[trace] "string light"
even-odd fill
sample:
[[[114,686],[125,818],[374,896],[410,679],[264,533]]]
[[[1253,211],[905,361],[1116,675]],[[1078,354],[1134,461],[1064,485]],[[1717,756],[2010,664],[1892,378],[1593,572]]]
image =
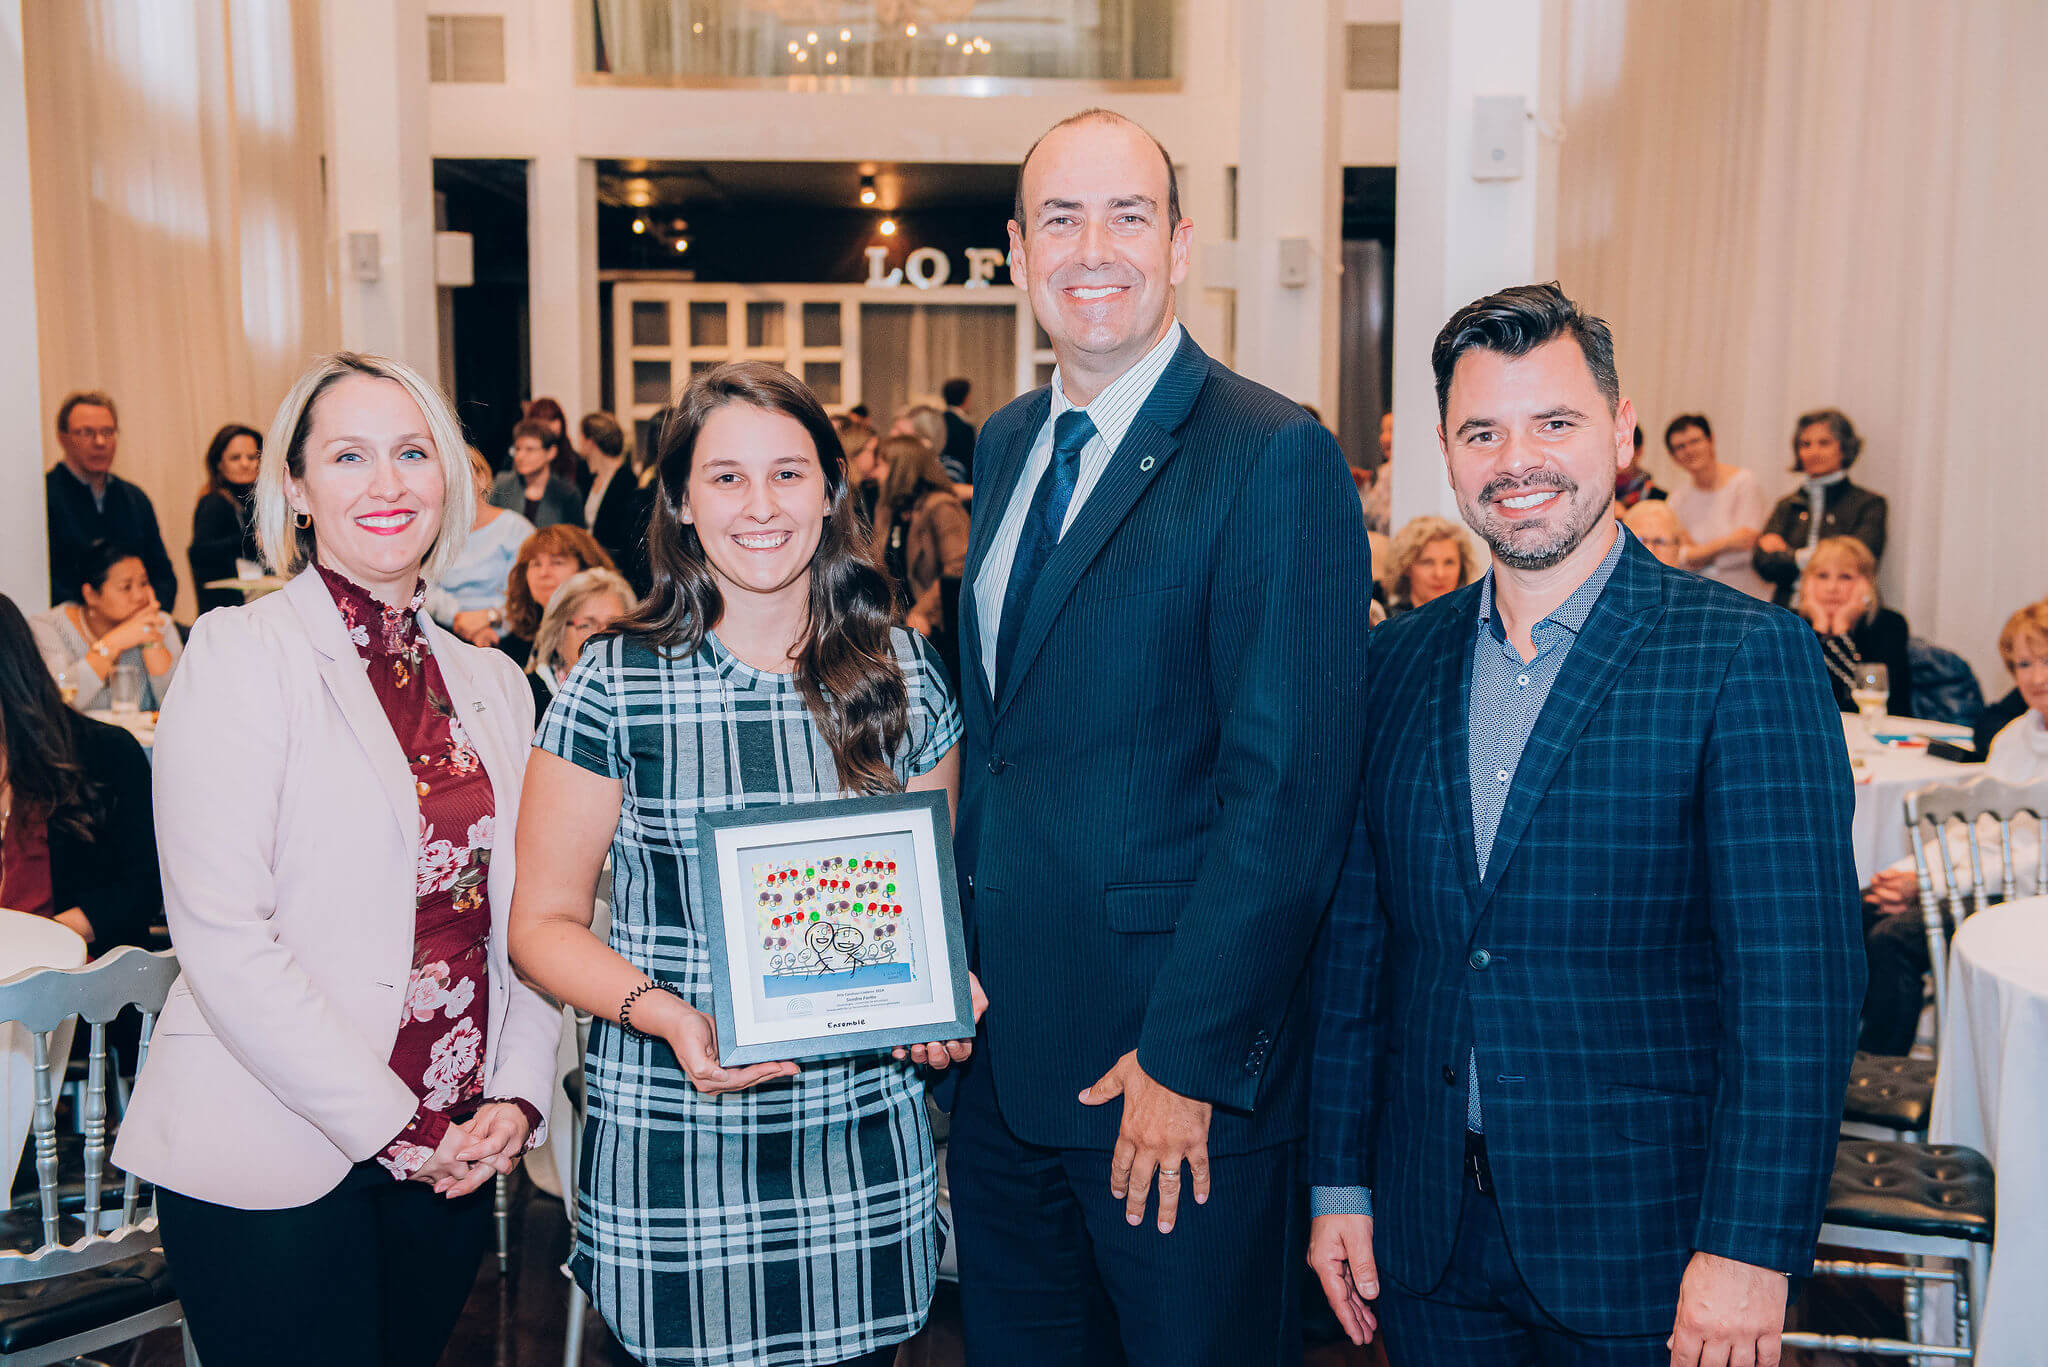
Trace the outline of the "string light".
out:
[[[687,252],[689,248],[689,243],[687,239],[679,238],[674,242],[674,250],[679,254]]]
[[[792,40],[787,45],[787,51],[792,55],[798,54],[800,46],[796,41]]]
[[[905,31],[905,36],[913,38],[917,36],[918,32],[918,26],[914,23],[906,24]]]
[[[815,31],[811,31],[807,33],[805,40],[807,44],[816,45],[819,41],[819,34]]]
[[[804,63],[808,61],[809,53],[808,49],[800,50],[796,53],[796,60],[800,63]]]
[[[839,53],[836,51],[827,51],[825,58],[826,65],[836,65],[839,59]]]
[[[957,46],[959,41],[957,33],[949,33],[946,37],[945,41],[948,46]]]
[[[693,24],[693,33],[700,35],[704,32],[704,24],[700,21]]]
[[[843,27],[839,34],[839,38],[841,42],[851,42],[853,37],[851,30]]]
[[[631,224],[631,231],[636,234],[644,234],[647,230],[647,223],[645,219],[636,217]]]
[[[893,236],[897,229],[897,223],[891,218],[884,218],[877,227],[882,236]]]

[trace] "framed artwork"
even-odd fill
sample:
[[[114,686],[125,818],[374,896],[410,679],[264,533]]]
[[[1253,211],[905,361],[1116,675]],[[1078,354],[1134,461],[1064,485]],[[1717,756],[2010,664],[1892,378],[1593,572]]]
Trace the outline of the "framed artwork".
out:
[[[916,792],[698,815],[699,847],[709,904],[706,924],[721,1065],[831,1057],[975,1035],[945,793]]]

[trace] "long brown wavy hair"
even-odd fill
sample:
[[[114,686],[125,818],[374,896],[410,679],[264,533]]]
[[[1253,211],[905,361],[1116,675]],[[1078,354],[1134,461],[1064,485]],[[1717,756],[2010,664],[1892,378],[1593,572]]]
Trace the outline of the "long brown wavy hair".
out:
[[[768,362],[726,363],[693,378],[675,405],[666,412],[657,436],[656,491],[648,537],[652,590],[638,611],[614,624],[614,632],[641,637],[663,651],[694,652],[722,618],[725,605],[695,527],[682,521],[697,439],[711,414],[733,402],[790,417],[803,425],[813,444],[826,484],[828,515],[811,565],[806,629],[795,658],[795,685],[832,751],[843,790],[866,794],[894,792],[902,787],[889,762],[908,730],[908,689],[891,645],[892,593],[889,581],[873,562],[869,536],[846,480],[843,448],[827,414],[807,385]]]

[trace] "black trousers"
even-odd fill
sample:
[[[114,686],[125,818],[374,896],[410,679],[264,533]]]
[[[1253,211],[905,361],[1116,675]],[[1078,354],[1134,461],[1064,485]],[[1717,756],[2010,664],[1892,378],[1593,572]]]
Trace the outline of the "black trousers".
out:
[[[332,1192],[304,1206],[277,1210],[243,1210],[158,1191],[161,1242],[196,1351],[207,1367],[269,1367],[283,1361],[302,1367],[431,1367],[440,1359],[492,1238],[492,1186],[451,1201],[418,1182],[398,1182],[372,1161],[357,1165]]]
[[[1866,953],[1868,973],[1859,1049],[1873,1054],[1900,1056],[1908,1054],[1915,1040],[1925,998],[1924,978],[1931,968],[1923,915],[1917,906],[1897,913],[1877,913],[1865,902]],[[1942,915],[1947,933],[1952,936],[1956,927],[1945,906]],[[1989,900],[2002,901],[1996,894]]]
[[[1175,1228],[1163,1236],[1156,1229],[1156,1190],[1145,1223],[1131,1227],[1123,1203],[1109,1193],[1109,1151],[1052,1149],[1030,1144],[1012,1133],[999,1111],[988,1067],[978,1066],[961,1078],[948,1145],[948,1172],[958,1252],[967,1367],[1293,1367],[1301,1362],[1300,1284],[1305,1267],[1306,1203],[1299,1181],[1298,1145],[1211,1159],[1212,1196],[1197,1206],[1186,1179]]]

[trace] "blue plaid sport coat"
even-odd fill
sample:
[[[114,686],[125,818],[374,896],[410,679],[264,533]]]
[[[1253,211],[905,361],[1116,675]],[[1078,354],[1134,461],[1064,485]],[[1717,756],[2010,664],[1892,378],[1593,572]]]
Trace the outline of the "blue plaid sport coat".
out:
[[[1683,1271],[1695,1249],[1794,1274],[1811,1268],[1866,976],[1850,835],[1853,789],[1840,723],[1814,633],[1790,613],[1660,564],[1626,532],[1627,544],[1528,738],[1483,880],[1476,872],[1467,758],[1470,660],[1480,588],[1474,584],[1373,632],[1365,710],[1370,720],[1359,815],[1316,958],[1308,1180],[1318,1186],[1370,1186],[1380,1271],[1418,1294],[1436,1287],[1449,1259],[1462,1198],[1467,1051],[1476,1050],[1489,1156],[1508,1242],[1530,1291],[1565,1328],[1590,1335],[1668,1331]]]

